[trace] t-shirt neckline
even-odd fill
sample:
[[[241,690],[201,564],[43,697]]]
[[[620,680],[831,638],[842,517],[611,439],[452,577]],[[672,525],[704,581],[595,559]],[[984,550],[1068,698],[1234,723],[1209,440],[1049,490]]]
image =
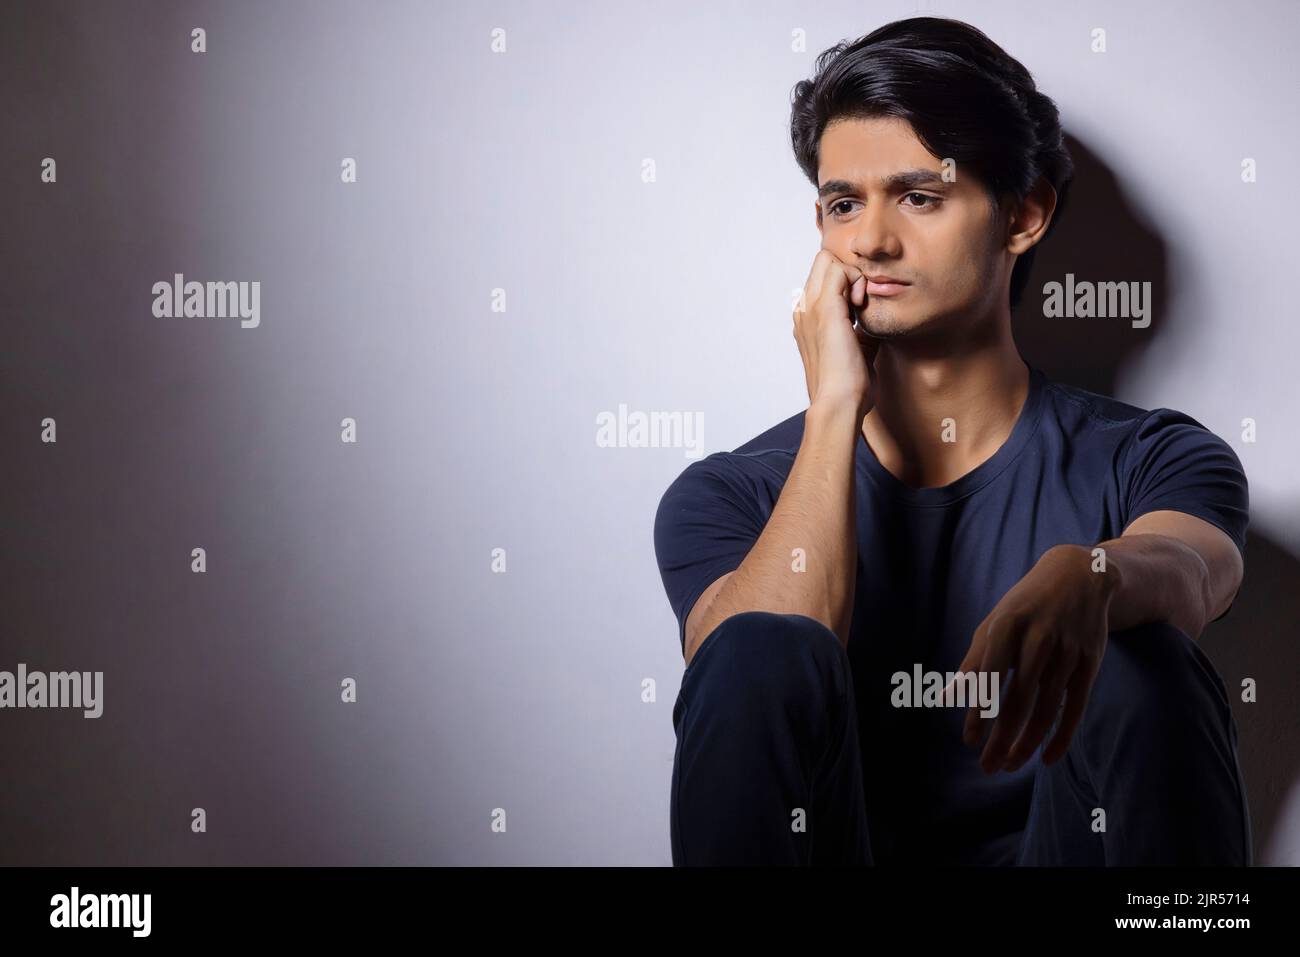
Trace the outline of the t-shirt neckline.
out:
[[[953,482],[943,486],[919,488],[907,485],[885,468],[860,432],[856,455],[859,467],[865,470],[877,484],[908,504],[920,506],[940,506],[949,504],[977,490],[1001,473],[1023,450],[1036,430],[1042,412],[1044,387],[1043,372],[1022,358],[1029,374],[1027,394],[1010,435],[992,456]]]

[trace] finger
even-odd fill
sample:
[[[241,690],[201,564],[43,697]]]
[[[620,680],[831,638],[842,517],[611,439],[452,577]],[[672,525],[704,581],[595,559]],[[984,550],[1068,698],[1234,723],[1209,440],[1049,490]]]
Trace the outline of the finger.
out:
[[[981,769],[990,774],[1001,768],[1005,760],[1006,749],[1019,733],[1028,711],[1024,703],[1032,704],[1038,697],[1038,686],[1016,669],[1013,674],[1003,700],[1015,700],[1021,703],[1021,710],[1013,711],[1003,705],[992,720],[986,744],[980,758]]]
[[[821,292],[826,276],[832,265],[836,260],[833,254],[829,250],[821,249],[814,258],[808,278],[805,284],[804,304],[806,309],[810,308],[812,303],[816,301]]]
[[[1003,769],[1007,771],[1017,771],[1037,749],[1059,714],[1068,678],[1076,669],[1076,661],[1067,659],[1057,667],[1052,667],[1040,683],[1038,695],[1033,712],[1019,737],[1008,750]]]
[[[959,685],[965,685],[967,682],[966,676],[967,672],[959,670],[953,673],[953,678],[944,685],[940,699],[944,706],[955,706],[957,699],[957,691]],[[968,705],[968,714],[970,709]]]
[[[865,295],[865,275],[861,269],[839,258],[832,253],[827,253],[830,257],[826,270],[822,278],[821,295],[832,294],[850,298],[850,288],[860,277],[864,277],[864,297]]]
[[[818,299],[833,297],[849,301],[850,287],[857,275],[850,274],[854,267],[848,267],[843,262],[832,255],[821,278],[821,282],[817,295]]]
[[[962,672],[973,670],[983,661],[985,650],[985,643],[987,636],[990,618],[986,617],[974,631],[970,645],[965,655],[956,670]]]
[[[978,669],[981,674],[988,674],[989,680],[1000,685],[1009,666],[1017,660],[1021,638],[1019,627],[1015,622],[990,623],[986,651]],[[999,714],[990,718],[982,719],[978,712],[974,711],[975,723],[974,746],[978,746],[985,737],[992,734],[1001,719],[1001,709]],[[1013,689],[1015,677],[1013,673],[1012,686],[1008,688],[1008,693]],[[982,755],[981,764],[985,763]]]
[[[970,645],[964,657],[957,667],[954,679],[945,686],[943,700],[950,705],[955,702],[955,685],[959,676],[973,670],[979,662],[983,660],[988,621],[987,617],[974,631]],[[978,715],[974,707],[970,707],[967,711],[961,739],[969,746],[974,729],[978,722]]]
[[[1013,658],[1016,649],[1012,643],[1017,640],[1017,635],[1004,624],[994,625],[991,621],[987,627],[981,656],[976,670],[977,680],[980,674],[988,673],[991,680],[1000,685],[1004,671]],[[968,713],[963,739],[971,748],[979,747],[996,718],[983,719],[977,708],[972,707]]]
[[[1060,663],[1053,661],[1058,647],[1049,636],[1027,635],[1021,641],[1021,653],[1012,681],[1000,703],[999,711],[981,762],[996,768],[1002,767],[1007,757],[1007,750],[1015,740],[1032,714],[1046,671]]]
[[[1099,667],[1097,663],[1089,664],[1081,663],[1067,683],[1065,702],[1055,734],[1045,749],[1043,755],[1043,763],[1052,764],[1066,752],[1075,731],[1083,716],[1088,698]]]
[[[866,281],[865,277],[860,275],[852,282],[850,294],[851,300],[854,305],[860,307],[864,304],[866,297]]]

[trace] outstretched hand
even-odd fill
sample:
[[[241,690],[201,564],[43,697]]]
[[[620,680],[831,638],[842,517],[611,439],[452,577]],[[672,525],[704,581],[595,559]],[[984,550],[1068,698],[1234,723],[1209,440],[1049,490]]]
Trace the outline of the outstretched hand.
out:
[[[1009,668],[1013,673],[997,714],[982,726],[978,707],[969,708],[963,734],[964,744],[975,749],[989,731],[980,762],[985,773],[1017,770],[1033,755],[1059,715],[1059,725],[1042,758],[1049,765],[1064,754],[1081,719],[1107,644],[1109,603],[1118,583],[1114,574],[1092,571],[1090,550],[1076,544],[1050,548],[1021,580],[1013,586],[975,630],[970,648],[957,671],[994,672],[997,683]]]

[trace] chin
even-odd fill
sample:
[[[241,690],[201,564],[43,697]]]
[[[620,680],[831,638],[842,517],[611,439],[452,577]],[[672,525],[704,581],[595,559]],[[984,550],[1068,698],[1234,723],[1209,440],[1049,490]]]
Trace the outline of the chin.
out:
[[[913,333],[915,325],[891,310],[879,313],[869,312],[858,320],[869,336],[881,339],[890,339],[903,337]]]

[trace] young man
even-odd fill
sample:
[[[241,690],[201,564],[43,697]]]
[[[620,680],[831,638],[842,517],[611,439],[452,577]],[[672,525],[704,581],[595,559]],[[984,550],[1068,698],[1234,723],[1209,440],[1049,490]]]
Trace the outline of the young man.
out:
[[[956,21],[916,17],[823,52],[814,78],[795,87],[791,135],[799,163],[818,191],[815,219],[822,238],[792,327],[807,381],[809,407],[731,452],[718,452],[690,465],[665,492],[655,519],[655,549],[687,665],[673,717],[678,741],[670,797],[674,864],[924,863],[1097,865],[1250,864],[1251,832],[1226,689],[1196,641],[1206,624],[1227,614],[1241,582],[1248,511],[1247,480],[1232,448],[1189,416],[1163,407],[1149,411],[1051,380],[1021,359],[1011,334],[1011,312],[1024,288],[1034,249],[1060,214],[1072,171],[1055,108],[1021,65],[976,29]],[[956,699],[957,672],[984,676],[982,706]],[[950,687],[942,698],[914,686],[933,671]]]

